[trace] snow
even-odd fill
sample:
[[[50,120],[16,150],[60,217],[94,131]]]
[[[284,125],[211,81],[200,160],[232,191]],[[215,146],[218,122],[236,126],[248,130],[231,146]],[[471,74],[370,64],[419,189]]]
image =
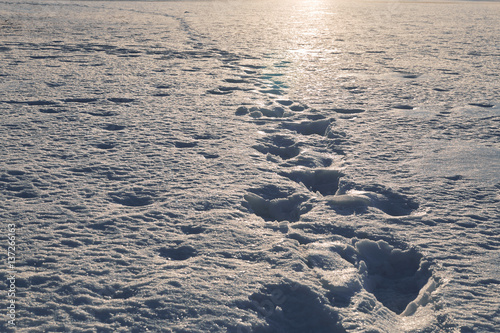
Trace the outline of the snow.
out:
[[[498,42],[499,3],[459,2],[440,3],[317,1],[168,1],[164,2],[104,1],[20,1],[0,2],[0,137],[0,218],[5,232],[7,224],[16,225],[16,329],[9,326],[6,314],[0,326],[4,332],[351,332],[495,332],[499,330],[499,224],[500,220]],[[5,265],[0,272],[0,289],[9,290],[9,273]]]

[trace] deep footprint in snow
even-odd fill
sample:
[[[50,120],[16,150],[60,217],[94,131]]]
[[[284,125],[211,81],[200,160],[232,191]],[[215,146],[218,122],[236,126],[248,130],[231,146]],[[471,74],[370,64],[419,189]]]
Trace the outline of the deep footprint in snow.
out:
[[[436,287],[436,283],[429,268],[431,264],[424,260],[422,255],[414,249],[403,250],[395,248],[384,241],[373,241],[364,239],[355,243],[355,247],[359,262],[359,270],[364,276],[364,286],[368,292],[372,292],[377,299],[386,307],[398,314],[407,315],[413,314],[418,306],[424,306],[429,302],[430,294]]]
[[[196,249],[192,247],[187,245],[182,245],[184,246],[172,247],[163,247],[159,249],[159,255],[168,259],[169,260],[174,260],[179,261],[186,260],[197,255],[197,253]]]
[[[317,169],[315,170],[297,170],[289,172],[280,172],[279,174],[292,180],[298,183],[301,183],[307,187],[310,191],[314,192],[318,192],[325,196],[330,195],[334,195],[337,191],[339,187],[339,179],[345,175],[341,171],[334,169]]]
[[[276,100],[276,102],[282,105],[287,106],[291,106],[294,102],[290,100],[280,99],[278,100]]]
[[[240,116],[249,114],[253,118],[259,118],[263,117],[272,118],[281,118],[288,117],[292,115],[292,113],[283,107],[279,106],[275,106],[267,108],[263,107],[251,107],[249,108],[245,106],[241,106],[236,110],[235,114]]]
[[[296,131],[298,133],[305,135],[312,135],[314,134],[323,136],[327,134],[327,131],[331,124],[333,120],[331,119],[319,119],[321,120],[307,121],[303,121],[299,123],[293,122],[288,122],[282,123],[282,127],[292,130]]]
[[[253,329],[252,332],[261,333],[281,332],[294,333],[314,332],[315,333],[338,333],[346,331],[340,326],[338,313],[334,309],[328,298],[314,290],[311,287],[297,283],[285,281],[278,284],[270,284],[263,287],[260,291],[253,294],[249,297],[250,302],[238,305],[246,309],[250,308],[258,313],[266,319],[267,323],[267,327]],[[239,328],[239,331],[245,332],[248,330]]]
[[[246,202],[243,204],[257,215],[268,221],[286,221],[298,221],[302,215],[308,212],[312,209],[312,205],[308,203],[309,197],[303,194],[293,193],[290,191],[281,189],[275,186],[265,186],[257,189],[251,189],[244,197]]]
[[[333,165],[334,160],[330,154],[319,153],[309,149],[305,149],[298,155],[281,163],[280,166],[288,168],[289,167],[296,167],[319,168],[327,168]]]
[[[294,104],[294,105],[289,106],[290,110],[296,112],[300,112],[306,110],[307,108],[306,106],[298,104]]]
[[[296,143],[294,139],[288,136],[280,135],[276,135],[266,138],[264,143],[252,146],[256,150],[263,154],[269,154],[280,157],[283,160],[287,160],[295,157],[300,154],[301,150],[298,143]]]

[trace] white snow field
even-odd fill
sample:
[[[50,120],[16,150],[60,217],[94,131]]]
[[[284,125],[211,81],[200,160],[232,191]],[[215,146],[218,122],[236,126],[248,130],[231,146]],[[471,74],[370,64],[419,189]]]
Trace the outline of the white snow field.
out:
[[[500,2],[422,2],[318,0],[257,0],[140,2],[136,1],[0,1],[0,217],[2,229],[0,284],[2,299],[1,332],[228,332],[233,333],[444,332],[500,332]],[[8,225],[15,225],[15,251],[8,254]]]

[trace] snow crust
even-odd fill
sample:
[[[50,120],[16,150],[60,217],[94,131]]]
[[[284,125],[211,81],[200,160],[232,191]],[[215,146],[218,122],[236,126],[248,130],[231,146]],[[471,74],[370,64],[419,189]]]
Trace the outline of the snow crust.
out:
[[[0,137],[0,219],[3,225],[16,224],[16,329],[1,321],[1,332],[255,332],[259,333],[352,332],[499,332],[499,242],[500,226],[498,42],[500,9],[497,3],[434,3],[318,1],[170,1],[166,2],[76,1],[6,1],[0,3]],[[8,290],[8,270],[1,269],[0,289]]]

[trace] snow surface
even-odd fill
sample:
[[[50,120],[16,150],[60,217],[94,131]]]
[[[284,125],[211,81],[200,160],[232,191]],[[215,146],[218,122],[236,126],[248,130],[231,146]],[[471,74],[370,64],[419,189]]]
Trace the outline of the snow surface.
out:
[[[92,2],[0,1],[0,137],[0,216],[4,230],[10,222],[16,224],[16,330],[8,326],[6,312],[0,330],[22,332],[390,332],[498,332],[500,328],[500,226],[500,193],[499,4],[470,2],[427,3],[285,0],[281,1]],[[0,271],[1,290],[8,290],[6,265]]]

